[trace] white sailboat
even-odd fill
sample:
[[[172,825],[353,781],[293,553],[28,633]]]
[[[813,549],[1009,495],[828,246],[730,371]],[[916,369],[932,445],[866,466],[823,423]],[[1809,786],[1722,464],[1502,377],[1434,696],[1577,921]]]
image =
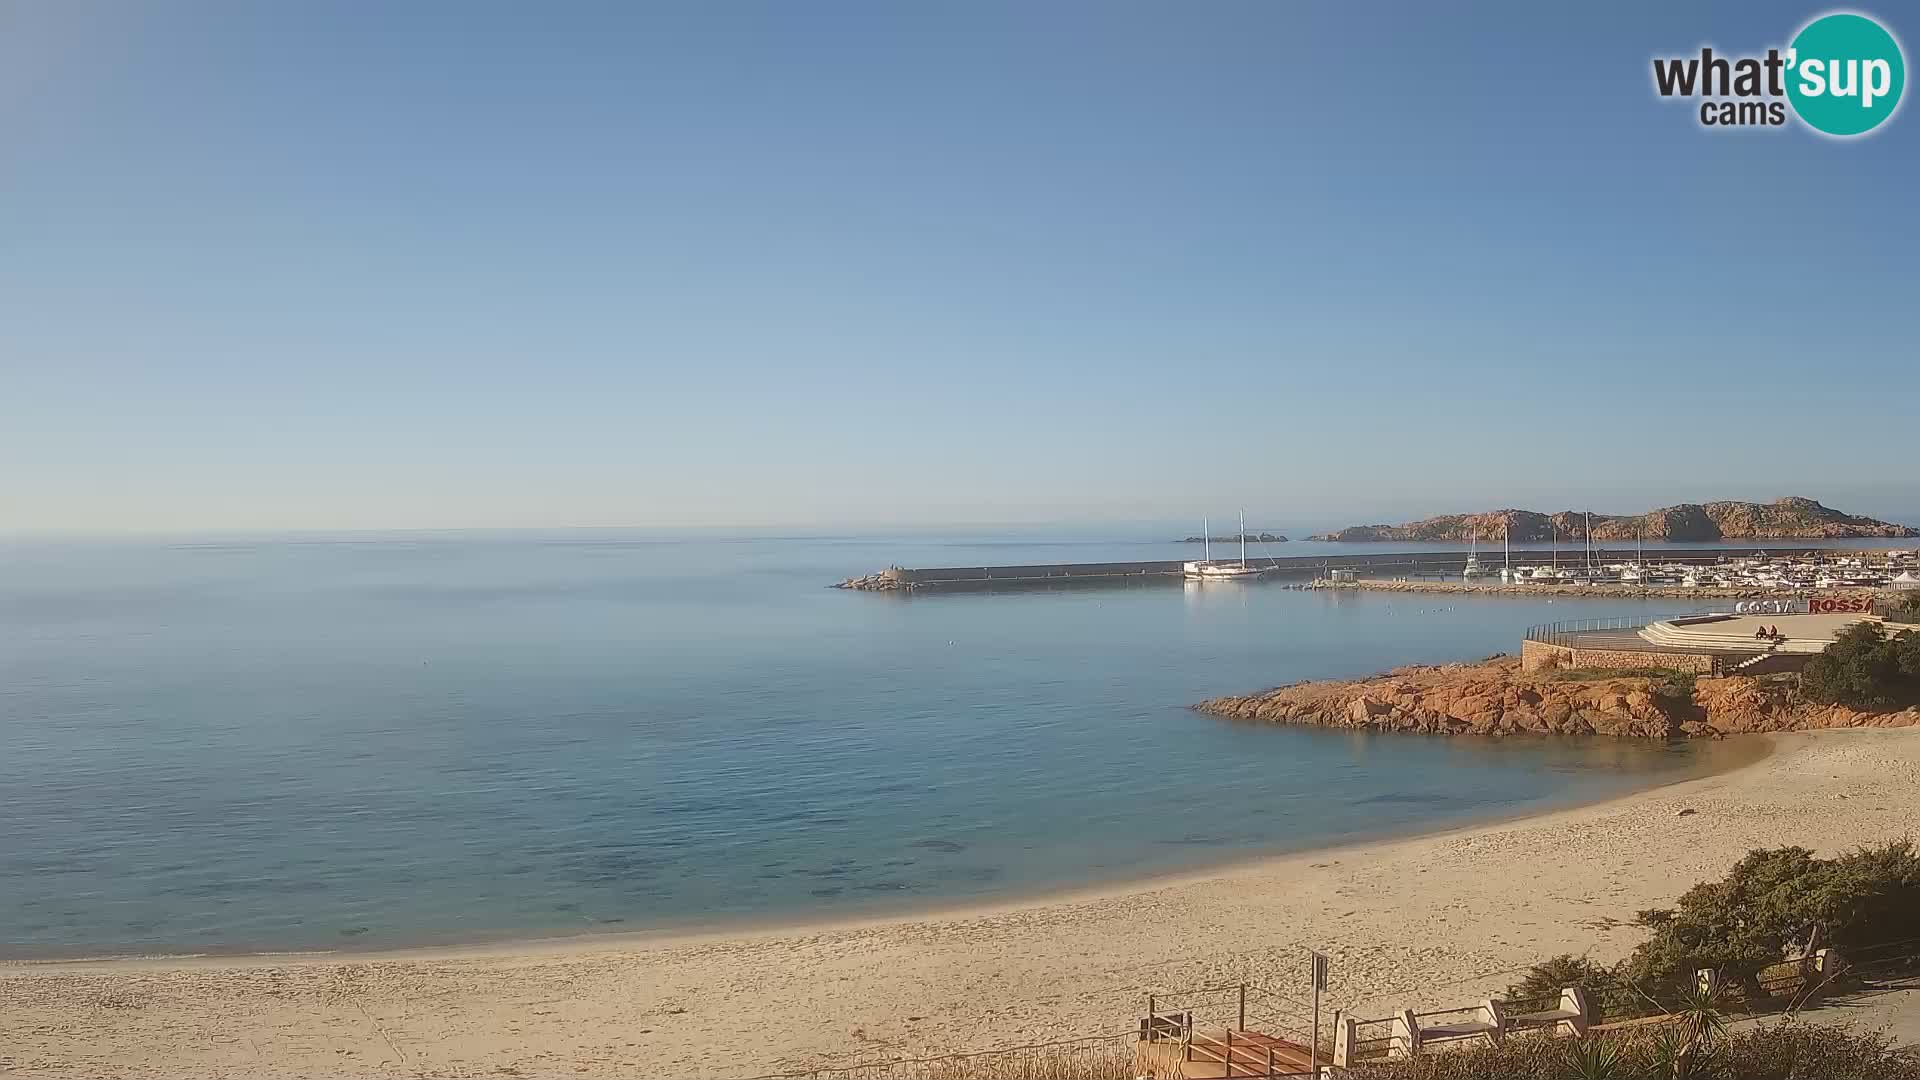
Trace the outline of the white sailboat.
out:
[[[1551,565],[1536,565],[1530,568],[1522,568],[1516,572],[1517,579],[1546,585],[1561,584],[1571,578],[1570,572],[1562,571],[1558,564],[1558,532],[1557,523],[1551,523],[1552,533]]]
[[[1631,584],[1644,584],[1648,572],[1644,562],[1643,546],[1644,542],[1644,526],[1637,536],[1635,561],[1631,565],[1621,568],[1619,572],[1619,578],[1622,583]]]
[[[1470,533],[1470,550],[1463,571],[1463,577],[1470,578],[1484,576],[1487,572],[1480,563],[1477,556],[1477,533]]]
[[[1585,517],[1581,568],[1566,575],[1573,583],[1588,586],[1600,584],[1605,576],[1597,561],[1597,555],[1592,536],[1591,513],[1587,512]]]
[[[1248,564],[1246,558],[1246,532],[1243,510],[1239,516],[1240,530],[1240,558],[1238,563],[1213,561],[1210,557],[1210,526],[1203,520],[1203,559],[1199,561],[1188,561],[1183,565],[1184,576],[1189,579],[1205,581],[1222,581],[1245,580],[1260,577],[1264,571]]]

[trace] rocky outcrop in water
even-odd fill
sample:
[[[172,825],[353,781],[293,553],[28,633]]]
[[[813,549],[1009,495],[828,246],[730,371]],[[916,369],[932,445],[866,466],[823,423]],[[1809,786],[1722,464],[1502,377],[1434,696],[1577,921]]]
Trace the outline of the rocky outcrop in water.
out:
[[[1363,730],[1449,735],[1584,735],[1668,739],[1842,727],[1920,725],[1920,710],[1876,714],[1799,702],[1791,678],[1641,676],[1575,672],[1523,673],[1518,657],[1500,656],[1479,663],[1404,667],[1368,679],[1300,682],[1252,695],[1209,699],[1194,706],[1199,711],[1235,719]]]
[[[906,590],[909,586],[902,567],[891,567],[886,570],[875,573],[849,579],[835,584],[833,588],[883,592]]]
[[[1896,538],[1920,536],[1920,531],[1903,525],[1843,513],[1806,498],[1788,497],[1769,503],[1725,501],[1669,506],[1638,515],[1590,514],[1594,541],[1714,541],[1726,539],[1803,539]],[[1589,514],[1570,510],[1552,514],[1508,508],[1476,514],[1445,515],[1397,525],[1364,525],[1316,535],[1309,539],[1349,542],[1398,541],[1466,542],[1476,538],[1486,543],[1505,537],[1517,543],[1547,542],[1557,537],[1564,542],[1583,542],[1587,537]]]

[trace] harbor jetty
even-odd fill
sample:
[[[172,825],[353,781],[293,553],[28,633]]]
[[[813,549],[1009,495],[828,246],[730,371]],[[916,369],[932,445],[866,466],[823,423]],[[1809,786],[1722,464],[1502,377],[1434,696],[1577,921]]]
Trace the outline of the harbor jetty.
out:
[[[1090,585],[1172,584],[1183,581],[1185,560],[1145,560],[1135,561],[920,568],[895,567],[836,583],[838,588],[876,592],[895,592],[1050,588]],[[1395,581],[1394,588],[1411,589],[1423,578],[1438,586],[1444,578],[1461,578],[1474,554],[1470,550],[1352,553],[1256,558],[1249,562],[1271,577],[1300,582],[1341,577],[1357,587],[1376,587],[1376,582]],[[1737,547],[1663,548],[1658,551],[1660,562],[1705,567],[1752,556],[1760,549],[1770,556],[1833,559],[1858,553],[1790,547],[1759,548],[1749,545]],[[1516,592],[1534,595],[1561,588],[1587,595],[1610,595],[1604,589],[1617,588],[1623,596],[1651,595],[1638,585],[1548,585],[1526,583],[1510,587]],[[1634,563],[1650,554],[1630,548],[1581,551],[1577,557],[1595,563]],[[1724,588],[1698,588],[1673,595],[1733,597],[1737,594]],[[1449,582],[1447,592],[1455,587],[1501,588],[1497,578],[1482,585],[1477,582]],[[1529,550],[1525,561],[1544,563],[1548,553]]]

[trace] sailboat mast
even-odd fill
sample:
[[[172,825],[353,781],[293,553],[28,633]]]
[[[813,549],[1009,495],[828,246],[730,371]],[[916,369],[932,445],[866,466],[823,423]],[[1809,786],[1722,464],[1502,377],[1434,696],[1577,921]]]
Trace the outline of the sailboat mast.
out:
[[[1203,561],[1210,561],[1210,524],[1209,519],[1203,516]]]
[[[1246,531],[1244,521],[1244,510],[1239,511],[1240,551],[1240,564],[1242,568],[1246,567]]]
[[[1507,568],[1511,568],[1510,545],[1510,521],[1503,523],[1503,565]]]

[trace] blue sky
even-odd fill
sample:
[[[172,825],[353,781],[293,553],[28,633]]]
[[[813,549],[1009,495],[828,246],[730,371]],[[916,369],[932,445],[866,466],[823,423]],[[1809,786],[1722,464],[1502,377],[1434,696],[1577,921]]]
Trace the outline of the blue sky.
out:
[[[1243,505],[1259,521],[1369,519],[1502,505],[1632,510],[1679,500],[1805,494],[1857,511],[1920,518],[1913,452],[1917,123],[1910,107],[1874,136],[1842,144],[1800,130],[1704,132],[1689,105],[1653,97],[1650,57],[1781,45],[1821,7],[1793,5],[1053,4],[134,4],[0,0],[0,529],[92,530],[751,524],[812,526],[1220,517]]]

